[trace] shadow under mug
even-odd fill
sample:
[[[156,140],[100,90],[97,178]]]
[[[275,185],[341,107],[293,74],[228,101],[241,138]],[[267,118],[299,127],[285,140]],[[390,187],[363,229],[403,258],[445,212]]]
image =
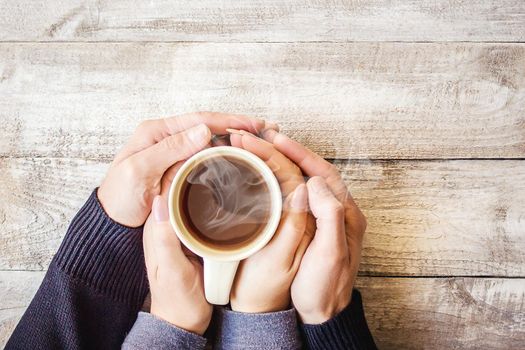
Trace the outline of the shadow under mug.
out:
[[[207,301],[213,304],[222,305],[228,304],[233,281],[240,261],[254,254],[265,246],[272,238],[278,226],[280,220],[282,207],[282,196],[279,184],[272,171],[261,159],[248,151],[230,146],[220,146],[206,149],[197,153],[188,159],[181,167],[177,173],[171,185],[168,198],[170,221],[180,241],[190,250],[197,255],[203,258],[204,266],[204,282],[205,294]],[[195,238],[186,227],[182,218],[182,209],[180,205],[182,187],[187,177],[196,166],[207,159],[218,156],[232,157],[246,163],[259,172],[268,187],[270,194],[270,213],[269,218],[264,228],[255,239],[233,250],[222,250],[209,246]]]

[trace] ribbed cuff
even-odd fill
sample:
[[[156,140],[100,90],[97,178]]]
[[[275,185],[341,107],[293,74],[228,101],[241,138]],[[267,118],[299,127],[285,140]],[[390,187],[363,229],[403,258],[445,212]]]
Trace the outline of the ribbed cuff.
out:
[[[369,330],[365,317],[360,292],[354,289],[352,295],[351,303],[338,314],[329,320],[319,325],[304,324],[302,328],[305,340],[309,349],[335,350],[336,349],[348,350],[359,349],[377,349],[372,336]]]
[[[216,307],[216,318],[217,330],[214,349],[300,349],[301,345],[296,313],[294,309],[284,311],[267,313],[248,313],[236,312],[223,307]]]
[[[206,344],[206,338],[177,327],[148,313],[143,312],[139,312],[138,317],[133,327],[123,343],[122,349],[126,350],[135,349],[150,349],[161,350],[176,349],[193,350],[204,349]]]
[[[120,302],[133,305],[142,304],[148,288],[142,244],[142,227],[136,228],[130,228],[120,225],[108,217],[97,198],[97,189],[95,189],[87,201],[72,220],[65,237],[52,263],[65,273],[87,285],[96,291]]]

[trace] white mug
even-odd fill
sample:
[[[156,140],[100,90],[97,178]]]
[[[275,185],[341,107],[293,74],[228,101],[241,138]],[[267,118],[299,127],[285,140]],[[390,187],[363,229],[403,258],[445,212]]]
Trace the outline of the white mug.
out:
[[[186,247],[197,255],[203,258],[204,266],[204,285],[206,298],[211,304],[224,305],[228,304],[232,284],[240,261],[254,254],[266,245],[274,235],[280,221],[282,206],[282,196],[279,184],[272,171],[261,159],[248,151],[230,146],[220,146],[206,149],[195,154],[184,163],[178,171],[171,185],[169,193],[169,209],[170,221],[179,239]],[[234,157],[250,165],[259,172],[268,187],[270,194],[270,215],[265,227],[257,238],[234,250],[221,250],[206,245],[195,238],[185,226],[182,217],[182,208],[180,208],[180,199],[182,186],[186,178],[199,163],[214,156],[223,156]]]

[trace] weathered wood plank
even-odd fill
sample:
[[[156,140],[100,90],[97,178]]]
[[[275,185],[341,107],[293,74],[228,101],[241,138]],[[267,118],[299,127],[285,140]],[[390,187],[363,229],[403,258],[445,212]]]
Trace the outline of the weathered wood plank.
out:
[[[476,275],[524,276],[525,264],[525,161],[496,161],[378,162],[340,162],[339,167],[354,197],[367,216],[369,224],[364,244],[362,274],[381,275],[438,275],[443,276]]]
[[[0,157],[40,156],[94,158],[111,158],[141,119],[198,110],[217,110],[258,115],[281,123],[284,131],[326,157],[335,158],[525,158],[525,44],[406,44],[398,43],[304,44],[78,44],[0,44],[0,117],[1,121]]]
[[[481,348],[496,349],[519,349],[525,341],[525,280],[519,279],[447,278],[443,279],[425,278],[407,278],[359,277],[356,285],[362,292],[367,319],[371,330],[380,349],[477,349]],[[0,346],[4,345],[38,287],[44,272],[22,272],[0,271],[0,299],[4,302],[0,311]]]
[[[19,271],[0,271],[0,298],[1,302],[0,309],[0,348],[3,349],[15,327],[37,290],[44,276],[44,272],[40,271],[35,272]]]
[[[525,276],[525,224],[525,161],[506,160],[498,161],[437,161],[343,162],[338,164],[353,195],[368,217],[369,224],[363,252],[362,275],[453,276]],[[5,158],[0,160],[0,218],[1,228],[0,243],[3,253],[0,257],[0,269],[39,270],[46,268],[59,245],[68,223],[92,190],[103,177],[108,164],[95,161],[38,158],[34,159]]]
[[[359,278],[357,286],[362,292],[368,323],[380,349],[522,349],[525,342],[525,279],[506,279],[454,278],[437,279],[425,278]]]
[[[3,0],[0,4],[0,40],[17,41],[216,41],[224,42],[239,41],[273,42],[278,41],[442,41],[523,41],[525,37],[525,4],[519,0],[465,1],[429,0],[384,0],[362,1],[358,0],[324,1],[304,0],[280,1],[245,0],[232,2],[165,0],[147,1],[98,1],[94,0],[54,1],[44,4],[28,0],[9,1]]]

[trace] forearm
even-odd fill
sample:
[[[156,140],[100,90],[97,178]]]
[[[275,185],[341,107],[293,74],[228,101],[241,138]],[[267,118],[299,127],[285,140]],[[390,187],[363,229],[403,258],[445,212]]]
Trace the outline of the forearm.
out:
[[[177,327],[148,313],[140,312],[136,321],[130,332],[126,338],[122,347],[123,350],[135,350],[150,349],[161,350],[165,349],[194,350],[204,349],[206,344],[206,338],[199,335]]]
[[[133,324],[147,291],[147,284],[142,247],[142,228],[132,229],[116,224],[106,215],[99,202],[95,190],[74,218],[58,251],[50,265],[43,282],[7,344],[7,349],[47,348],[96,348],[100,349],[120,347],[125,336]]]
[[[351,302],[346,308],[329,320],[321,324],[315,325],[303,324],[301,328],[307,349],[322,350],[350,350],[377,349],[372,336],[369,330],[365,317],[360,292],[354,289],[353,292]]]
[[[214,319],[216,326],[215,349],[249,349],[253,350],[272,349],[301,349],[301,344],[296,313],[294,309],[279,312],[261,313],[247,313],[235,312],[223,307],[219,307],[215,309]]]

